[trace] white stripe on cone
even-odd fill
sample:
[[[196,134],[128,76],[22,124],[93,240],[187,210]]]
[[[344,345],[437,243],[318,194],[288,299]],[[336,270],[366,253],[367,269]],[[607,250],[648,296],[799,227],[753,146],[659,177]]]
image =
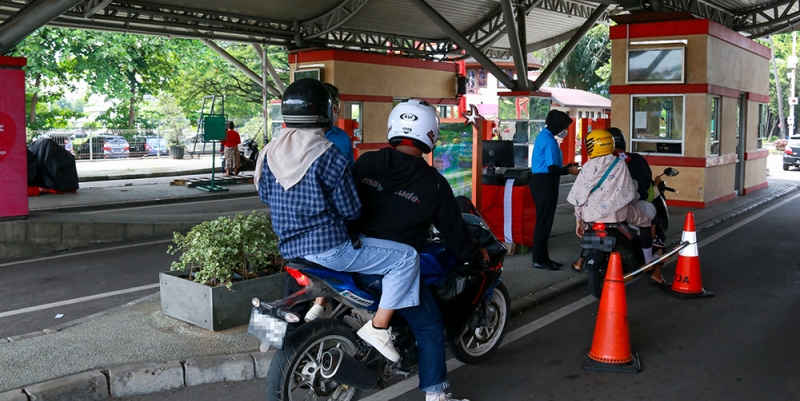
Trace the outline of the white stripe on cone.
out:
[[[688,241],[691,244],[682,249],[679,254],[680,256],[689,257],[695,257],[699,256],[697,246],[696,233],[693,231],[690,232],[684,231],[682,235],[681,241],[684,242]]]
[[[503,203],[504,208],[503,223],[503,228],[504,238],[505,242],[509,243],[513,243],[512,224],[513,217],[512,214],[512,208],[513,188],[514,180],[510,179],[506,181],[504,192],[504,196]]]

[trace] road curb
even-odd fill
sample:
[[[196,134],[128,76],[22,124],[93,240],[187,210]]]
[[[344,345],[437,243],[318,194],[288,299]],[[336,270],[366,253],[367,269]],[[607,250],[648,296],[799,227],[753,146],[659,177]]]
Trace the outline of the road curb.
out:
[[[200,191],[197,196],[191,197],[186,197],[133,201],[129,202],[103,203],[89,205],[73,206],[43,209],[34,209],[30,212],[55,212],[59,213],[68,212],[78,212],[119,209],[144,206],[164,205],[182,203],[188,203],[213,199],[228,199],[250,197],[258,195],[253,186],[253,191],[249,192],[216,192],[211,195],[204,195]]]
[[[212,172],[212,168],[203,168],[205,169],[187,170],[182,170],[178,172],[173,171],[128,174],[108,175],[98,175],[79,177],[78,182],[89,182],[115,180],[136,179],[146,178],[169,177],[177,175],[175,174],[185,175],[208,174]],[[215,172],[222,173],[222,168],[220,167],[215,169]]]

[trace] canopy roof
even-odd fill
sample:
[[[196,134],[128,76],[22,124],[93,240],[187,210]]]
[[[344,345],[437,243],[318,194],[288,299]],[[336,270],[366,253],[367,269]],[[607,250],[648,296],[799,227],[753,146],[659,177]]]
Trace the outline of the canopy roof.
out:
[[[281,45],[291,49],[301,47],[331,47],[373,52],[402,51],[406,56],[422,58],[464,58],[463,49],[441,23],[435,23],[423,9],[428,7],[436,12],[464,38],[489,57],[504,58],[511,56],[512,51],[503,11],[504,3],[517,4],[525,12],[524,29],[519,30],[523,51],[530,52],[571,38],[599,6],[608,6],[597,21],[608,24],[610,16],[628,13],[634,14],[655,11],[687,11],[698,17],[710,19],[751,37],[792,30],[800,19],[800,7],[798,0],[610,0],[588,1],[555,0],[399,0],[151,0],[0,0],[0,21],[5,21],[27,6],[41,5],[69,10],[48,22],[54,26],[183,37]]]

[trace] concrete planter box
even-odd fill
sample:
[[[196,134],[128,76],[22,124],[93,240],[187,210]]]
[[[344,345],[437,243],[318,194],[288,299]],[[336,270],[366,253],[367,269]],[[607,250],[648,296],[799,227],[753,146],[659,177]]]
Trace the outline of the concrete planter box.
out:
[[[286,273],[281,273],[234,283],[230,290],[224,286],[211,287],[188,280],[184,272],[171,271],[160,273],[160,286],[161,310],[163,314],[195,325],[213,331],[223,330],[248,323],[252,307],[251,299],[255,297],[268,301],[276,300],[284,297],[284,285],[286,278]],[[184,277],[178,277],[183,273]]]

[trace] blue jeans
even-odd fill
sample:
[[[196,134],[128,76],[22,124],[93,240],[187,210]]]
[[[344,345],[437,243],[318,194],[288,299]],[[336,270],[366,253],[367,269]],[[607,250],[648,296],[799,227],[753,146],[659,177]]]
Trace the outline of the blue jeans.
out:
[[[450,386],[446,378],[447,373],[445,347],[444,327],[436,304],[426,284],[420,288],[420,305],[397,310],[405,318],[416,338],[419,352],[419,389],[426,392],[435,392],[442,391]]]
[[[384,309],[395,310],[419,305],[420,271],[418,253],[414,248],[397,242],[361,236],[362,247],[355,250],[349,240],[329,250],[316,254],[303,256],[307,260],[333,270],[339,271],[383,276],[383,290],[379,306]]]
[[[413,332],[418,346],[419,384],[420,390],[427,392],[435,392],[442,391],[450,386],[446,376],[447,372],[445,346],[444,327],[437,306],[427,285],[423,284],[419,290],[420,298],[420,304],[414,307],[404,308],[397,311],[403,316]],[[381,291],[381,281],[374,276],[361,276],[357,279],[362,285],[376,289]]]

